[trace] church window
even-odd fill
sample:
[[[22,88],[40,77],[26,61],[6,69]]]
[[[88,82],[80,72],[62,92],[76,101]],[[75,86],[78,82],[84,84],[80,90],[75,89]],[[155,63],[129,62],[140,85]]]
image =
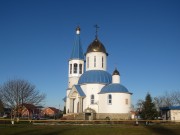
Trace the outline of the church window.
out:
[[[91,104],[94,104],[94,95],[91,95]]]
[[[79,64],[79,74],[82,74],[82,64]]]
[[[87,57],[87,68],[89,68],[89,57]]]
[[[104,65],[104,58],[102,56],[102,69]]]
[[[72,74],[72,64],[70,64],[70,74]]]
[[[108,96],[108,104],[112,104],[112,95],[110,93]]]
[[[94,56],[94,67],[96,67],[96,56]]]
[[[74,73],[77,73],[77,66],[78,66],[76,62],[74,65]]]
[[[128,99],[125,99],[125,104],[128,105]]]

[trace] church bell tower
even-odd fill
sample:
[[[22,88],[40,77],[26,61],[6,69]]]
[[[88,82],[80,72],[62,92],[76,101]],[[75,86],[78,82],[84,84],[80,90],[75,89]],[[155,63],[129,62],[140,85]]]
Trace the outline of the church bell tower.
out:
[[[80,76],[84,73],[84,59],[83,50],[81,45],[80,36],[80,29],[79,25],[76,29],[76,37],[73,49],[71,55],[70,59],[69,60],[69,64],[68,79],[69,80],[68,83],[68,89],[71,89],[73,85],[77,84]]]

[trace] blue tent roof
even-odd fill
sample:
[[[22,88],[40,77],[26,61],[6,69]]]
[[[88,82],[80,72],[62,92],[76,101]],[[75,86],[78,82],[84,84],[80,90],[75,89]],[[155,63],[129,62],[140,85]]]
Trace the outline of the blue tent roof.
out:
[[[78,92],[81,97],[85,97],[86,96],[80,86],[81,85],[74,85],[74,86]]]
[[[170,106],[168,107],[161,107],[160,110],[180,110],[180,106]]]
[[[80,59],[84,60],[83,50],[81,46],[80,37],[80,35],[76,35],[75,43],[71,54],[70,59]]]
[[[122,85],[118,83],[112,83],[114,84],[110,84],[108,85],[103,87],[99,94],[108,93],[129,93],[128,89]]]
[[[110,84],[112,81],[112,77],[108,72],[101,70],[91,70],[87,71],[81,75],[80,80],[79,78],[78,84],[94,83]]]

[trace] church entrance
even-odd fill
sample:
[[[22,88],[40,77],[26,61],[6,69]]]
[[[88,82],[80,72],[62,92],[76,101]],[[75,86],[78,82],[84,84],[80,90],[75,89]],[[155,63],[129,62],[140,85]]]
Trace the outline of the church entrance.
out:
[[[91,120],[91,113],[85,113],[85,120]]]
[[[84,119],[87,120],[95,120],[96,118],[96,114],[95,110],[92,109],[88,107],[89,108],[85,109],[84,115]]]

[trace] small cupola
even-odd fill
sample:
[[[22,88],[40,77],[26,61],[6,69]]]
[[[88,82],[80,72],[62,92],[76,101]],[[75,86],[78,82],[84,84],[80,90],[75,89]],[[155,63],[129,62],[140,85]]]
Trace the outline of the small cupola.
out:
[[[112,75],[119,75],[120,77],[120,74],[118,70],[117,69],[116,67]]]
[[[113,73],[112,76],[112,83],[120,83],[120,74],[118,70],[116,69],[118,68],[116,68]]]

